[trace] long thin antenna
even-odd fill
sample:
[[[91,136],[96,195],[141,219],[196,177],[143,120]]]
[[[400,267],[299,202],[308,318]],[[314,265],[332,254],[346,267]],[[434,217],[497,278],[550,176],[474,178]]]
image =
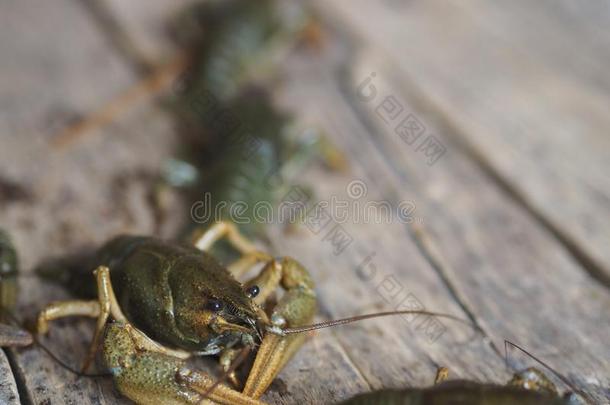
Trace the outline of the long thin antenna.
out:
[[[450,319],[464,324],[478,331],[478,327],[469,321],[463,319],[453,315],[433,312],[424,310],[402,310],[400,311],[392,311],[369,314],[362,315],[341,319],[326,321],[309,325],[283,329],[277,331],[278,334],[285,335],[306,332],[326,328],[337,326],[369,319],[388,316],[403,315],[410,315],[415,314],[432,316]],[[275,328],[270,332],[276,333]]]
[[[39,339],[35,336],[33,336],[34,343],[40,347],[48,356],[56,362],[62,367],[68,371],[78,376],[79,377],[94,378],[109,377],[113,375],[109,373],[84,373],[73,368],[62,360],[57,357],[47,346],[41,343]]]
[[[206,390],[198,404],[202,404],[205,399],[208,399],[209,396],[219,384],[223,383],[228,377],[232,373],[237,369],[237,367],[243,363],[247,357],[250,351],[250,346],[246,346],[242,350],[237,358],[233,362],[227,371],[218,379],[212,385],[208,390]]]

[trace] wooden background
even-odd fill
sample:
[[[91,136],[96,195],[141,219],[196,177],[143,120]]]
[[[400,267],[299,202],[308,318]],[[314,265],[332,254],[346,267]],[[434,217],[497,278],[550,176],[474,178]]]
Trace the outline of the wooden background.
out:
[[[423,307],[473,320],[484,332],[484,338],[455,323],[420,317],[371,321],[317,333],[284,370],[263,399],[274,404],[332,403],[357,393],[381,388],[430,385],[438,366],[449,366],[452,376],[488,382],[505,382],[515,369],[536,364],[529,358],[513,352],[508,368],[504,361],[504,338],[520,344],[558,370],[601,403],[610,403],[610,136],[610,74],[610,9],[604,1],[468,2],[413,1],[312,0],[325,28],[321,50],[297,49],[291,52],[269,84],[278,105],[295,113],[301,126],[322,129],[345,153],[351,167],[347,173],[329,173],[314,164],[298,180],[313,187],[317,199],[348,198],[359,185],[367,190],[358,202],[387,200],[395,210],[402,201],[415,206],[412,223],[373,224],[350,217],[341,225],[353,241],[341,254],[335,254],[326,229],[316,234],[304,226],[288,235],[272,226],[269,251],[299,258],[316,278],[321,303],[320,320],[398,307]],[[81,119],[94,113],[142,78],[150,68],[170,59],[176,52],[164,31],[168,19],[187,3],[168,0],[22,0],[0,2],[0,224],[12,233],[22,258],[20,312],[30,316],[51,300],[67,297],[62,289],[39,282],[30,272],[39,261],[98,243],[121,231],[171,237],[188,214],[190,206],[177,195],[169,216],[161,224],[149,197],[158,170],[180,141],[172,117],[151,97],[127,103],[110,123],[94,126],[64,146],[57,146],[57,136]],[[0,402],[10,404],[124,404],[108,379],[76,379],[36,348],[0,351]],[[46,343],[68,363],[79,365],[94,327],[91,320],[67,320],[54,324]],[[411,113],[425,128],[421,140],[433,134],[447,152],[432,166],[422,151],[402,140],[393,130],[400,120]],[[397,121],[385,122],[378,107],[390,95],[404,109]],[[358,94],[359,85],[374,72],[375,99],[365,102]]]

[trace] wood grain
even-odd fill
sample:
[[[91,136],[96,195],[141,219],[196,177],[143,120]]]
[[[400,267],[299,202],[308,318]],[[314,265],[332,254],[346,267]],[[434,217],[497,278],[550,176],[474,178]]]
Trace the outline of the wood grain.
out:
[[[351,165],[348,172],[330,172],[316,163],[291,180],[292,191],[306,185],[315,192],[309,204],[334,198],[356,203],[388,201],[395,217],[385,224],[365,220],[353,210],[345,219],[334,213],[324,230],[312,230],[305,224],[288,230],[281,224],[271,224],[268,249],[275,255],[290,255],[305,264],[315,278],[320,301],[318,321],[399,307],[447,312],[475,323],[483,334],[449,320],[421,317],[385,318],[314,333],[262,398],[272,404],[332,403],[377,388],[431,385],[438,366],[448,366],[452,377],[503,383],[515,368],[536,365],[531,359],[513,354],[510,368],[503,363],[503,339],[511,339],[546,361],[601,403],[610,399],[609,324],[610,294],[587,271],[602,280],[610,262],[607,248],[610,231],[608,220],[607,139],[601,135],[609,124],[603,108],[607,103],[608,76],[602,66],[608,55],[604,10],[589,6],[573,10],[567,2],[554,9],[546,2],[534,5],[473,3],[460,6],[434,2],[372,2],[338,0],[319,8],[327,23],[324,47],[317,52],[300,48],[289,55],[269,84],[279,107],[295,112],[301,129],[322,129],[345,154]],[[31,317],[48,302],[67,297],[66,291],[31,277],[32,266],[47,258],[84,249],[122,231],[171,237],[188,217],[189,203],[176,194],[168,222],[160,227],[149,197],[159,170],[178,143],[171,116],[153,101],[129,107],[111,124],[95,130],[65,150],[48,152],[49,138],[70,119],[47,122],[60,110],[78,117],[92,112],[137,80],[133,68],[174,53],[163,29],[176,6],[164,0],[130,2],[129,6],[113,0],[95,0],[101,7],[83,7],[67,0],[54,0],[41,7],[30,1],[0,5],[0,86],[10,91],[0,96],[2,141],[0,175],[20,183],[33,197],[7,203],[0,212],[0,223],[13,234],[24,265],[19,316]],[[129,404],[115,391],[109,378],[77,379],[36,347],[10,350],[11,365],[0,355],[1,371],[13,370],[0,385],[0,399],[9,402],[19,384],[23,404]],[[392,95],[446,147],[446,153],[432,167],[417,147],[407,145],[378,114],[379,100],[364,103],[356,95],[358,84],[374,70],[378,97]],[[93,330],[93,321],[70,319],[54,323],[44,343],[64,361],[77,368],[83,358]],[[353,241],[338,254],[332,241],[339,228]],[[395,212],[401,202],[412,204],[409,221],[400,221]],[[123,49],[112,36],[112,22],[130,45]],[[580,46],[580,60],[567,60],[569,51]],[[216,373],[213,361],[202,361],[196,365]],[[354,198],[355,187],[365,187],[365,195]]]
[[[169,28],[171,21],[197,0],[185,0],[178,2],[170,0],[133,1],[127,2],[116,0],[91,0],[98,4],[98,8],[103,8],[109,15],[112,21],[119,26],[133,47],[131,51],[140,63],[154,65],[171,56],[175,50],[175,44],[169,36]]]
[[[345,102],[344,96],[356,98],[355,91],[360,79],[371,70],[370,60],[352,62],[355,80],[344,92],[337,91],[331,98],[333,75],[320,85],[321,91],[308,84],[309,96],[299,100],[302,109],[308,99],[328,126],[327,131],[340,141],[343,147],[356,155],[357,162],[366,162],[372,185],[387,183],[393,185],[384,194],[390,198],[414,200],[424,220],[423,227],[412,231],[412,237],[439,274],[452,289],[455,297],[483,328],[499,349],[504,339],[521,343],[534,352],[547,354],[559,371],[572,377],[576,384],[603,401],[607,396],[609,363],[607,359],[605,343],[610,335],[608,313],[610,294],[584,271],[555,239],[524,210],[507,198],[505,193],[458,149],[452,149],[445,134],[448,129],[434,126],[434,115],[426,113],[409,102],[408,93],[402,93],[396,83],[382,79],[388,77],[381,65],[376,65],[377,79],[376,84],[381,100],[384,94],[393,95],[402,101],[406,111],[410,111],[426,123],[428,133],[437,134],[449,150],[433,167],[429,166],[422,154],[418,154],[387,126],[376,113],[377,104],[354,101],[352,108],[362,117],[356,121],[354,111],[340,105]],[[371,164],[377,152],[395,174],[377,171]],[[324,76],[318,71],[315,77],[319,80]]]
[[[4,351],[0,351],[0,403],[10,405],[16,405],[21,403],[17,386],[7,357]]]
[[[505,189],[552,231],[593,276],[610,286],[610,250],[609,179],[610,145],[605,133],[610,123],[606,112],[609,99],[608,77],[603,68],[609,60],[608,49],[609,36],[600,24],[608,19],[608,10],[598,1],[576,8],[568,2],[538,2],[534,5],[521,1],[500,5],[478,2],[457,5],[438,2],[373,3],[364,1],[338,1],[327,7],[323,4],[325,14],[347,28],[356,39],[382,55],[395,66],[399,85],[405,86],[431,108],[440,111],[448,124],[455,128],[451,135],[483,169],[495,176]]]

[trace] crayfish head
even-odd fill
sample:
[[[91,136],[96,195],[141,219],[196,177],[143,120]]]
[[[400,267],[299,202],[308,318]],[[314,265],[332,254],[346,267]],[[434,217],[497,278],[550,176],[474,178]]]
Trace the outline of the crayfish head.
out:
[[[192,342],[191,346],[196,350],[212,354],[239,343],[252,344],[258,340],[261,334],[259,325],[264,314],[253,302],[253,287],[245,288],[229,274],[230,273],[209,255],[200,255],[180,258],[180,271],[173,272],[168,279],[173,300],[173,310],[176,327],[185,338]]]

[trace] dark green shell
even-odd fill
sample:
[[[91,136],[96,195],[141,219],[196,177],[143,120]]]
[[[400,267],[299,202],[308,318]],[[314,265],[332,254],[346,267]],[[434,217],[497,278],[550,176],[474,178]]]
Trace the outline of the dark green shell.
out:
[[[5,314],[2,314],[2,309],[12,310],[15,306],[17,295],[17,282],[18,266],[19,266],[17,253],[13,245],[11,240],[6,232],[0,229],[0,314],[3,319],[6,320]]]
[[[290,37],[301,28],[304,17],[299,15],[303,10],[299,7],[293,7],[291,19],[281,13],[281,2],[270,0],[211,0],[204,2],[197,2],[177,18],[170,28],[180,47],[191,47],[193,55],[193,76],[185,88],[189,101],[191,96],[198,97],[203,90],[209,91],[222,102],[236,95],[238,89],[241,84],[239,80],[241,75],[251,67],[279,37]]]
[[[184,136],[183,148],[177,155],[178,160],[192,166],[197,174],[188,185],[196,201],[202,201],[205,193],[209,193],[212,200],[210,206],[216,208],[226,203],[219,216],[210,220],[199,218],[194,220],[204,226],[216,220],[227,219],[239,224],[241,230],[251,236],[262,228],[254,213],[256,203],[272,207],[283,190],[277,190],[282,166],[305,147],[291,133],[292,116],[276,109],[266,91],[252,83],[240,80],[244,72],[261,62],[261,58],[281,43],[294,44],[297,32],[303,27],[306,16],[301,7],[294,7],[288,18],[280,12],[288,6],[282,2],[271,0],[213,0],[194,5],[176,22],[173,30],[180,43],[192,48],[192,69],[185,77],[172,105],[183,127],[179,130]],[[168,169],[165,178],[173,178],[175,173]],[[239,217],[231,216],[236,209]]]
[[[509,386],[490,385],[464,381],[455,380],[443,383],[433,387],[421,389],[385,390],[359,395],[341,403],[343,405],[512,405],[516,404],[523,405],[565,405],[569,403],[559,397]]]
[[[240,283],[219,263],[211,256],[191,246],[175,242],[161,241],[155,238],[131,236],[119,236],[106,244],[99,252],[91,269],[103,264],[110,268],[113,287],[123,311],[134,324],[152,338],[188,350],[201,350],[213,339],[219,338],[212,330],[199,324],[193,325],[190,318],[196,311],[204,310],[207,299],[212,298],[219,299],[225,303],[225,318],[231,315],[255,318],[255,313],[251,301],[244,292]]]

